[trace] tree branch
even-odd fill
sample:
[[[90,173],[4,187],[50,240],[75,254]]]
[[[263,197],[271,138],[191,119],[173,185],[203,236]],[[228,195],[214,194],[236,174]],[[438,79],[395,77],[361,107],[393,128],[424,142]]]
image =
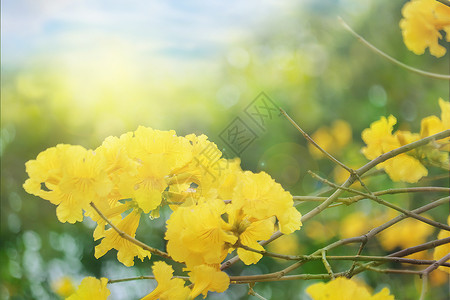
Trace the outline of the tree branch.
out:
[[[117,232],[120,237],[125,239],[134,244],[154,254],[168,259],[172,259],[167,253],[159,250],[155,248],[151,247],[140,241],[132,237],[118,228],[107,218],[105,216],[96,206],[92,201],[90,204],[103,220],[104,220]]]
[[[407,70],[420,75],[436,79],[450,80],[450,75],[438,74],[425,71],[415,68],[403,63],[392,57],[387,54],[371,44],[361,36],[354,31],[343,19],[339,17],[338,19],[345,29],[352,34],[355,38],[361,42],[370,49],[379,55],[383,57],[393,63]],[[446,0],[437,0],[446,5],[450,1]]]

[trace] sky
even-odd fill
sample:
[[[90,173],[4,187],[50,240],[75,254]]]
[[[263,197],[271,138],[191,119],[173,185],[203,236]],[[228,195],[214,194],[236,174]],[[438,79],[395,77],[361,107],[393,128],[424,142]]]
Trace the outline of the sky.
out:
[[[243,1],[236,0],[228,1],[202,1],[198,0],[188,1],[124,1],[114,0],[110,1],[66,0],[53,1],[47,0],[3,0],[2,5],[2,59],[4,66],[19,65],[37,58],[54,59],[70,57],[80,57],[95,60],[98,55],[107,55],[107,51],[122,51],[134,57],[144,58],[152,57],[188,60],[206,59],[217,54],[224,46],[241,39],[264,24],[265,20],[287,11],[289,7],[289,2],[270,0],[259,1],[255,0]]]

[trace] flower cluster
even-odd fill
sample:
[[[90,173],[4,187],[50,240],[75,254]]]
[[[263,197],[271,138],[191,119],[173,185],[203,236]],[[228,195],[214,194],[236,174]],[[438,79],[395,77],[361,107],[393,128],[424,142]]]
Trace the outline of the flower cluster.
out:
[[[343,120],[335,120],[330,127],[325,126],[321,127],[317,130],[311,135],[312,139],[323,149],[327,152],[333,155],[340,153],[342,149],[352,141],[352,129],[349,123]],[[318,158],[324,158],[324,154],[313,145],[308,143],[309,150],[313,157]]]
[[[439,39],[442,39],[443,35],[440,31],[445,31],[447,42],[450,42],[450,7],[447,6],[435,0],[412,0],[404,5],[402,12],[404,18],[400,22],[404,41],[408,49],[418,55],[423,54],[428,46],[431,54],[437,57],[443,56],[446,52],[446,48],[438,43]]]
[[[402,146],[445,130],[450,128],[450,103],[439,98],[439,105],[441,109],[441,118],[434,116],[430,116],[422,119],[420,133],[413,133],[409,131],[397,131],[393,134],[393,127],[397,122],[396,118],[391,115],[387,118],[383,117],[379,120],[371,124],[370,128],[366,129],[362,132],[362,140],[368,145],[361,150],[366,157],[371,160],[385,153]],[[449,139],[447,138],[436,142],[424,147],[398,155],[376,166],[380,169],[383,168],[393,181],[403,181],[411,183],[415,183],[423,177],[429,174],[426,165],[431,165],[446,168],[449,164],[448,152],[450,149]]]
[[[372,300],[394,300],[394,296],[390,294],[389,289],[384,288],[378,293],[372,296],[365,285],[353,279],[348,279],[344,277],[339,277],[327,283],[320,283],[314,284],[310,286],[305,291],[311,296],[313,300],[345,300],[349,299]]]
[[[229,252],[236,250],[244,264],[255,264],[263,255],[240,248],[244,246],[259,250],[264,249],[258,242],[269,238],[278,229],[287,235],[301,228],[301,215],[293,205],[293,197],[267,174],[263,172],[257,174],[242,170],[238,159],[224,159],[219,149],[203,135],[177,136],[174,131],[160,131],[140,126],[136,131],[126,133],[119,137],[109,137],[94,151],[79,146],[58,145],[41,152],[37,158],[26,163],[26,169],[29,176],[24,185],[26,191],[49,201],[57,206],[56,213],[59,221],[73,223],[83,220],[83,212],[98,224],[93,235],[95,240],[102,239],[95,249],[95,257],[99,258],[112,249],[117,249],[117,259],[127,266],[133,266],[136,255],[142,260],[146,257],[150,257],[151,253],[126,239],[122,238],[114,228],[107,229],[106,220],[96,212],[92,204],[119,230],[134,238],[142,213],[157,219],[161,207],[168,205],[173,211],[167,222],[166,238],[168,255],[174,260],[184,264],[193,284],[190,297],[202,294],[206,295],[207,291],[223,291],[229,286],[229,279],[226,273],[220,271],[220,265]],[[168,283],[172,276],[168,268],[160,263],[154,265],[154,273],[160,285],[147,299],[153,299],[151,295],[171,295],[172,291],[165,291],[164,287],[180,286],[180,281]]]

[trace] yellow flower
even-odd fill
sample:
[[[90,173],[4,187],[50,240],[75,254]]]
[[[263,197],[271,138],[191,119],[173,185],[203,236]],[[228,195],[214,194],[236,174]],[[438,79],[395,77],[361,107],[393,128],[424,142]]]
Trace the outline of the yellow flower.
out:
[[[403,181],[411,183],[415,183],[424,176],[428,175],[428,171],[421,163],[421,162],[413,157],[406,154],[401,154],[387,161],[381,165],[389,176],[393,181]]]
[[[447,42],[450,42],[450,8],[447,6],[434,0],[414,0],[405,4],[402,10],[402,14],[404,18],[400,22],[400,27],[402,31],[404,41],[408,49],[418,55],[424,54],[426,48],[428,47],[431,54],[437,57],[443,56],[446,52],[446,48],[438,43],[439,39],[442,39],[441,29],[446,32],[446,38]]]
[[[390,115],[387,119],[385,117],[381,117],[381,119],[372,123],[368,129],[364,129],[362,133],[362,138],[367,146],[362,149],[363,154],[369,159],[372,160],[386,152],[393,149],[400,147],[399,141],[392,135],[393,127],[397,121],[394,116]]]
[[[65,276],[61,278],[60,278],[52,283],[51,286],[53,291],[60,296],[65,297],[67,297],[74,293],[75,291],[72,280],[70,277]]]
[[[416,219],[408,218],[399,222],[378,234],[377,236],[380,243],[383,248],[388,251],[391,251],[397,248],[401,248],[402,249],[418,245],[426,242],[428,236],[433,233],[433,227]],[[424,252],[419,252],[409,256],[412,258],[421,259],[425,258],[424,256]],[[391,214],[391,219],[396,215]]]
[[[134,266],[134,257],[137,256],[143,261],[144,257],[150,257],[151,253],[123,238],[112,228],[111,228],[106,231],[100,244],[95,247],[95,257],[98,258],[106,254],[109,250],[114,248],[118,251],[117,256],[118,260],[126,266]],[[140,217],[140,213],[134,210],[130,213],[121,221],[115,226],[132,237],[135,237],[136,230],[139,224]]]
[[[80,146],[62,145],[50,148],[39,154],[36,160],[32,160],[26,163],[27,172],[30,177],[25,183],[24,187],[26,191],[45,199],[58,206],[56,211],[59,221],[64,222],[74,223],[83,219],[82,210],[89,208],[90,201],[95,201],[108,195],[112,188],[112,183],[108,177],[102,157],[97,155],[93,152],[87,150]]]
[[[205,299],[208,291],[211,291],[220,293],[225,291],[229,286],[230,280],[227,274],[214,267],[206,265],[200,265],[192,268],[192,271],[188,273],[190,280],[194,285],[190,294],[190,297],[193,299],[202,293]]]
[[[118,188],[118,184],[121,176],[131,176],[136,175],[139,164],[136,160],[130,158],[127,152],[127,138],[131,133],[127,134],[123,134],[121,138],[111,136],[106,138],[103,142],[102,145],[95,150],[95,153],[103,158],[105,162],[106,171],[110,178],[114,183],[113,195],[118,199],[123,199],[128,197],[130,195],[120,195]]]
[[[440,120],[437,116],[430,116],[422,119],[421,124],[421,131],[420,136],[423,138],[440,132],[445,130],[450,129],[450,102],[446,101],[439,97],[439,105],[441,109],[441,116]],[[448,138],[437,141],[437,144],[442,144],[439,150],[450,151],[450,144],[449,146],[450,139]]]
[[[190,292],[189,288],[184,286],[185,282],[184,280],[177,278],[173,278],[173,271],[172,267],[161,261],[156,261],[153,265],[152,269],[155,277],[158,283],[157,287],[149,294],[142,298],[141,300],[152,300],[156,299],[167,300],[184,300],[188,298]]]
[[[76,292],[67,298],[65,300],[103,300],[107,299],[110,294],[110,292],[106,286],[109,280],[106,278],[97,279],[93,277],[87,277],[83,279]]]
[[[327,283],[317,283],[310,286],[305,291],[311,296],[313,300],[351,300],[355,299],[362,300],[394,300],[394,296],[390,294],[389,289],[384,288],[378,293],[372,296],[368,290],[362,285],[357,283],[355,280],[342,277],[339,277]]]
[[[188,267],[203,264],[218,264],[226,257],[229,247],[237,241],[237,237],[229,231],[229,227],[221,217],[225,210],[225,204],[220,200],[211,200],[201,204],[188,207],[180,207],[172,213],[171,217],[167,222],[167,229],[165,239],[168,240],[167,247],[168,252],[174,260],[186,263]]]
[[[301,214],[296,208],[292,206],[285,210],[280,214],[277,215],[277,216],[279,223],[278,222],[279,229],[282,233],[287,234],[293,233],[295,231],[299,229],[302,225],[301,218]]]
[[[237,185],[234,190],[232,202],[237,209],[241,208],[244,214],[256,219],[261,220],[276,216],[280,224],[280,231],[286,234],[292,233],[294,231],[300,229],[301,223],[301,215],[293,206],[293,199],[291,194],[283,189],[281,185],[277,183],[265,172],[261,172],[256,174],[245,170],[239,178]]]
[[[268,246],[269,250],[270,251],[281,254],[292,255],[301,253],[302,248],[300,244],[300,242],[297,235],[293,234],[288,234],[290,235],[284,235],[270,243]]]
[[[239,235],[239,240],[241,244],[247,246],[256,250],[265,250],[257,241],[265,240],[269,239],[274,231],[274,226],[273,219],[271,218],[265,220],[253,222]],[[258,262],[262,257],[262,255],[255,252],[245,250],[241,248],[238,248],[237,252],[241,260],[247,265],[253,264]]]
[[[433,254],[433,258],[434,260],[438,260],[440,259],[449,253],[450,253],[450,243],[448,243],[435,247]],[[440,231],[437,238],[442,239],[450,237],[450,232],[445,230],[440,230]],[[450,273],[450,268],[448,267],[439,267],[439,269],[448,273]],[[447,222],[450,226],[450,215],[447,220]]]
[[[326,127],[322,127],[312,134],[312,139],[322,148],[326,151],[331,154],[336,154],[340,152],[352,139],[352,131],[351,127],[349,123],[343,120],[335,120],[330,128]],[[309,152],[316,158],[322,158],[325,156],[318,149],[311,144],[308,144]]]
[[[306,232],[305,232],[307,236],[313,240],[318,243],[322,243],[327,241],[334,237],[338,228],[338,224],[334,221],[330,221],[326,223],[319,221],[313,220],[308,223],[308,226],[305,227]]]
[[[363,154],[369,159],[373,160],[378,156],[418,139],[418,136],[409,132],[403,131],[398,131],[394,134],[392,134],[393,127],[396,123],[396,118],[391,115],[386,120],[385,116],[371,124],[370,128],[366,129],[362,132],[362,138],[367,146],[362,149]],[[382,163],[377,165],[378,170],[383,168],[393,181],[403,181],[411,183],[415,183],[422,177],[427,175],[428,171],[418,159],[406,153],[402,153]]]
[[[223,200],[230,200],[238,174],[242,171],[240,167],[240,162],[239,158],[230,160],[222,158],[222,152],[218,149],[216,144],[209,141],[205,135],[198,136],[191,134],[185,137],[192,145],[192,160],[187,164],[180,168],[173,171],[168,181],[170,186],[174,185],[187,184],[193,183],[196,187],[192,189],[190,185],[185,191],[181,191],[179,195],[176,194],[170,195],[189,203],[196,203],[201,197],[208,198],[219,198]]]
[[[122,204],[119,202],[110,203],[110,201],[99,201],[95,203],[97,208],[101,211],[106,218],[114,224],[118,224],[122,219],[121,214],[129,208],[127,204]],[[107,223],[94,209],[90,207],[89,209],[86,209],[85,215],[90,217],[94,221],[98,224],[93,234],[94,240],[97,240],[105,236],[105,227]]]
[[[140,208],[146,213],[157,208],[161,204],[162,198],[162,192],[167,188],[166,177],[174,170],[183,166],[191,160],[192,156],[192,146],[186,138],[176,136],[175,131],[160,131],[140,126],[133,134],[128,134],[121,137],[124,141],[129,157],[137,161],[139,165],[136,176],[121,175],[119,186],[120,193],[134,199]]]
[[[341,238],[349,238],[353,237],[358,236],[367,232],[370,228],[369,220],[367,216],[363,212],[357,211],[346,216],[340,225],[340,230],[339,230]]]

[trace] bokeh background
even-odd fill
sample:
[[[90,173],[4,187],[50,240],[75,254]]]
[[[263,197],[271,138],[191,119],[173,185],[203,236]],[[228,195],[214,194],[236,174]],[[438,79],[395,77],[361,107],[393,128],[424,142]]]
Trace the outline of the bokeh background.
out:
[[[342,180],[332,163],[311,154],[305,140],[285,118],[275,116],[263,130],[246,117],[244,110],[263,91],[308,132],[313,133],[323,126],[326,132],[337,119],[345,120],[351,128],[350,138],[333,152],[341,160],[355,168],[367,162],[360,152],[362,144],[360,132],[381,116],[394,115],[399,119],[399,128],[419,130],[421,118],[433,114],[439,115],[438,97],[448,100],[449,92],[448,82],[419,76],[391,64],[360,43],[343,28],[337,18],[341,17],[368,40],[387,53],[414,67],[437,73],[449,73],[449,56],[437,59],[427,54],[417,56],[407,50],[403,43],[399,25],[403,1],[375,0],[347,1],[274,1],[147,1],[3,0],[2,6],[1,157],[1,188],[0,299],[59,299],[53,287],[60,277],[67,276],[77,285],[84,276],[105,276],[112,279],[150,274],[150,261],[136,262],[136,268],[127,268],[116,261],[114,250],[98,260],[93,257],[92,223],[88,220],[74,225],[58,223],[53,204],[24,193],[22,185],[26,178],[25,163],[47,148],[60,143],[80,144],[87,148],[96,148],[109,135],[119,135],[143,125],[162,130],[175,129],[179,135],[204,133],[217,143],[227,156],[234,155],[218,136],[237,117],[241,117],[259,136],[240,156],[243,168],[257,172],[266,171],[294,195],[308,195],[324,187],[306,173],[312,170],[332,180]],[[385,210],[367,201],[353,206],[330,209],[307,224],[292,238],[272,246],[274,250],[295,254],[307,254],[343,236],[344,227],[352,229],[364,216],[388,214]],[[393,276],[367,272],[359,277],[376,291],[387,285],[398,299],[415,299],[420,288],[420,279],[407,275]],[[306,299],[305,287],[313,282],[295,282],[258,283],[254,289],[268,299]],[[155,285],[151,280],[111,284],[112,299],[131,299],[145,296]],[[144,220],[136,237],[156,247],[163,248],[163,225],[168,215],[164,213],[157,221]],[[279,270],[286,262],[265,258],[259,264],[245,268],[239,264],[230,270],[234,274],[254,274]],[[407,208],[416,207],[440,195],[397,195],[388,199]],[[449,278],[441,273],[432,283],[429,299],[447,299]],[[209,299],[247,299],[247,286],[232,286],[225,294],[209,295]],[[372,190],[409,185],[391,182],[382,174],[367,182]],[[311,263],[300,269],[301,273],[325,273],[322,263]],[[378,241],[372,241],[367,248],[367,254],[382,255],[387,252]],[[445,222],[449,206],[431,212],[433,218]],[[422,181],[418,184],[448,186],[448,179]],[[345,247],[335,254],[354,254],[357,248]],[[312,208],[314,204],[302,204],[297,207],[303,214]],[[438,232],[431,227],[424,239],[435,239]],[[429,176],[440,176],[446,172],[436,169]],[[349,264],[333,264],[340,270]],[[362,218],[351,214],[360,211]]]

